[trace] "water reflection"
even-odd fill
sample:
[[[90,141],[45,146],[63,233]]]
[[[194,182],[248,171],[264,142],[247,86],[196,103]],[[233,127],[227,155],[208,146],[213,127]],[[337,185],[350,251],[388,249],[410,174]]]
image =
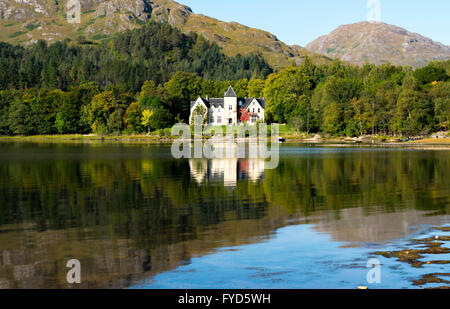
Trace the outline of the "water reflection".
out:
[[[239,159],[236,158],[232,159],[213,159],[209,160],[205,159],[190,159],[189,161],[190,171],[193,178],[198,184],[217,183],[223,183],[224,186],[232,188],[237,186],[237,180],[247,180],[255,182],[264,178],[265,170],[265,160],[261,159]]]
[[[278,229],[293,224],[309,223],[316,232],[329,236],[315,252],[316,256],[327,255],[327,245],[336,248],[335,242],[381,242],[406,235],[414,225],[440,223],[448,219],[450,208],[450,159],[448,151],[419,151],[356,149],[325,149],[298,147],[283,147],[279,168],[264,171],[263,161],[255,160],[174,160],[170,155],[170,147],[147,145],[126,146],[102,144],[96,145],[0,144],[0,288],[67,288],[65,262],[76,257],[82,264],[82,288],[103,287],[128,287],[183,265],[188,265],[198,257],[212,254],[225,247],[230,248],[267,241],[276,236]],[[288,249],[267,251],[267,258],[282,259],[287,266],[295,269],[301,265],[273,255]],[[268,269],[277,265],[256,265]],[[241,281],[252,282],[245,274]],[[224,270],[234,268],[224,263]],[[293,257],[301,252],[290,252]]]

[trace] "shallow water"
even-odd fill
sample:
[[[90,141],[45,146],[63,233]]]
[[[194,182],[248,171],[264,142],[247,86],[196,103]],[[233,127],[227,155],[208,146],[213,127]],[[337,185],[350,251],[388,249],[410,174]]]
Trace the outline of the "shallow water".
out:
[[[431,228],[450,223],[450,151],[434,150],[300,146],[294,145],[282,146],[279,167],[274,170],[265,170],[261,160],[174,160],[170,154],[170,147],[164,145],[66,144],[0,143],[0,287],[9,288],[348,288],[364,285],[374,288],[413,288],[412,281],[430,273],[450,273],[448,264],[427,265],[419,269],[402,262],[374,255],[375,251],[397,250],[408,246],[409,239],[447,234]],[[68,284],[66,262],[76,258],[81,262],[82,284],[74,286]],[[368,284],[366,277],[368,272],[367,261],[376,257],[381,263],[381,284]],[[448,255],[426,259],[448,260]]]

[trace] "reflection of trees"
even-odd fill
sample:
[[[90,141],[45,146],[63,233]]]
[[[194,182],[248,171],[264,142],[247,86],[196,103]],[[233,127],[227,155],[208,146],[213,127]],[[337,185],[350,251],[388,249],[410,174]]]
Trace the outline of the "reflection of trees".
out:
[[[448,199],[446,195],[450,186],[450,179],[446,176],[450,168],[446,152],[387,151],[389,152],[369,151],[352,154],[341,154],[312,157],[301,159],[281,160],[279,168],[273,171],[266,171],[266,179],[264,183],[265,192],[270,202],[285,206],[295,212],[300,211],[307,214],[315,210],[338,210],[343,208],[360,207],[368,210],[371,206],[380,206],[387,212],[402,209],[434,210],[443,212],[447,211]]]
[[[447,174],[450,164],[445,152],[428,152],[398,151],[382,152],[375,151],[342,154],[281,160],[278,169],[265,171],[265,180],[254,183],[238,180],[236,191],[232,193],[220,186],[196,182],[190,175],[191,169],[188,162],[156,159],[116,160],[46,160],[28,162],[16,161],[1,165],[0,223],[4,224],[32,220],[43,230],[50,228],[63,228],[67,226],[87,226],[119,220],[130,220],[131,213],[138,212],[155,227],[179,219],[180,214],[191,216],[198,215],[196,224],[208,225],[217,223],[217,217],[228,207],[233,207],[233,200],[247,199],[260,200],[263,195],[271,204],[284,207],[293,212],[310,213],[315,210],[338,210],[342,208],[381,206],[387,211],[403,208],[412,208],[424,210],[443,210],[447,202],[444,188],[450,188],[450,180]],[[209,216],[205,205],[220,205],[218,209],[213,209],[214,215]]]
[[[449,213],[448,197],[450,161],[446,152],[380,151],[334,153],[282,159],[277,170],[266,170],[264,180],[253,182],[238,179],[235,189],[231,192],[221,185],[196,182],[191,175],[189,161],[176,161],[150,155],[137,154],[96,156],[96,151],[105,153],[105,149],[89,149],[89,153],[79,156],[53,149],[56,154],[47,157],[45,151],[33,157],[17,158],[0,165],[0,279],[15,274],[21,280],[44,273],[50,277],[65,267],[58,264],[77,255],[91,266],[89,275],[92,286],[104,286],[110,278],[125,278],[127,273],[141,274],[129,279],[134,281],[148,271],[161,271],[191,257],[196,253],[207,252],[218,245],[217,239],[239,242],[253,236],[267,234],[283,224],[281,218],[291,215],[311,216],[316,211],[333,210],[338,218],[340,209],[360,207],[367,215],[373,206],[386,212],[404,209],[430,210],[436,213]],[[40,246],[40,251],[33,247],[26,249],[13,241],[28,233],[22,230],[30,231],[29,242],[34,246]],[[58,265],[50,266],[45,260],[54,259]],[[64,274],[58,274],[61,287],[64,281]],[[11,265],[22,266],[16,269]],[[120,284],[118,279],[113,284]]]

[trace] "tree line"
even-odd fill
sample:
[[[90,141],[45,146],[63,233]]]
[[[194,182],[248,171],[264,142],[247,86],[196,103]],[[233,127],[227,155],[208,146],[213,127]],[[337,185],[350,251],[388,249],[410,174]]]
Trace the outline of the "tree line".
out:
[[[442,62],[432,62],[426,67],[415,69],[387,64],[379,66],[368,64],[361,66],[355,66],[336,61],[329,65],[317,66],[306,60],[302,66],[288,68],[276,74],[269,75],[265,82],[263,92],[267,101],[267,117],[269,121],[287,123],[303,132],[323,132],[333,135],[359,136],[367,134],[392,135],[425,135],[440,130],[448,130],[450,119],[450,61]]]
[[[294,65],[275,73],[259,55],[229,57],[224,55],[218,46],[195,34],[184,34],[168,25],[150,22],[142,28],[124,32],[100,44],[94,44],[79,38],[76,42],[68,40],[49,45],[42,41],[27,47],[15,46],[0,42],[0,135],[64,134],[75,133],[122,134],[144,133],[169,127],[177,122],[187,122],[190,111],[190,102],[200,96],[221,97],[231,84],[239,97],[266,97],[266,121],[273,123],[286,123],[300,132],[322,132],[333,135],[357,136],[367,134],[404,135],[423,135],[440,130],[448,130],[450,118],[450,62],[433,62],[424,68],[416,69],[388,64],[355,66],[337,60],[329,64],[315,65],[306,57],[302,65]]]

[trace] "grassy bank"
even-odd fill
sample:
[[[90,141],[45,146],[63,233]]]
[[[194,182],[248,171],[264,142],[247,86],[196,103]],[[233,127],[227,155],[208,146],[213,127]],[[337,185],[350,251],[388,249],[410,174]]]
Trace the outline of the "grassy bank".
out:
[[[127,135],[109,136],[89,135],[74,134],[70,135],[48,135],[26,136],[0,136],[0,142],[25,142],[48,143],[156,143],[170,143],[179,137],[166,135]],[[402,139],[390,139],[383,137],[367,137],[362,139],[358,139],[346,137],[334,137],[320,136],[311,134],[307,135],[286,134],[280,133],[280,136],[286,139],[286,143],[291,144],[325,144],[348,145],[405,146],[439,145],[438,146],[450,147],[450,138],[428,138],[420,140],[404,142]]]

